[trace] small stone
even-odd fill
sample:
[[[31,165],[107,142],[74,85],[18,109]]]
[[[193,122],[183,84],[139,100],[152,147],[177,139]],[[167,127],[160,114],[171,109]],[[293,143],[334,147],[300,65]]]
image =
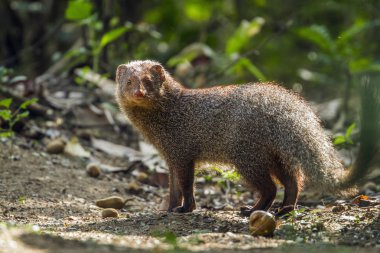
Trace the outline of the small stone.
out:
[[[108,208],[103,210],[102,210],[101,214],[102,218],[106,218],[111,217],[117,218],[118,216],[119,215],[117,210],[113,208]]]
[[[142,189],[141,188],[137,182],[133,181],[131,182],[127,185],[126,190],[130,193],[135,194],[140,193]]]
[[[272,235],[276,227],[276,224],[275,217],[271,214],[267,212],[263,211],[255,211],[250,215],[249,224],[249,229],[251,233],[251,235],[256,236],[268,236]]]
[[[334,206],[332,209],[332,212],[336,213],[341,212],[345,210],[345,207],[342,205],[336,205],[338,206]]]
[[[106,199],[97,200],[95,204],[99,207],[104,208],[111,208],[120,209],[124,207],[126,202],[126,201],[121,198],[122,197],[112,196],[114,197],[104,198]]]
[[[148,180],[148,176],[149,178],[148,174],[147,174],[143,172],[139,172],[136,178],[138,182],[139,180],[139,182],[146,183]]]
[[[359,207],[366,207],[370,206],[371,202],[371,201],[363,199],[360,199],[359,202]]]
[[[101,170],[99,166],[97,165],[99,164],[91,163],[87,165],[86,170],[87,174],[91,177],[97,178],[95,177],[97,177],[101,174]]]
[[[55,139],[48,143],[46,150],[47,150],[47,153],[52,154],[59,154],[63,152],[65,147],[65,142],[60,138],[56,139]]]
[[[234,207],[232,205],[228,204],[226,204],[223,208],[224,211],[233,211],[234,209]]]

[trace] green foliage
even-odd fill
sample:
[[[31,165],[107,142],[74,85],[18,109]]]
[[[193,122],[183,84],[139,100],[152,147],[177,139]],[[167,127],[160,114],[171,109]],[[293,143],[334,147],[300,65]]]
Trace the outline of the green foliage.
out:
[[[305,208],[301,208],[297,210],[296,209],[291,211],[292,212],[287,213],[284,217],[286,217],[288,222],[294,223],[297,219],[298,218],[304,215],[304,214],[306,210]]]
[[[331,38],[329,33],[326,28],[326,27],[319,25],[311,25],[313,26],[302,28],[301,27],[298,31],[298,35],[303,38],[308,40],[323,50],[327,52],[333,53],[335,51],[336,47],[335,43],[334,42]]]
[[[221,175],[223,179],[229,181],[237,183],[240,179],[240,174],[235,170],[224,170],[216,166],[215,166],[211,168],[211,169],[217,172]]]
[[[338,147],[339,148],[348,148],[354,145],[354,143],[351,138],[352,131],[356,128],[356,123],[352,123],[347,129],[345,135],[339,135],[334,137],[333,141],[334,145]]]
[[[70,0],[66,9],[65,14],[66,19],[70,20],[71,21],[77,21],[85,19],[90,17],[92,13],[93,7],[92,3],[90,1],[86,0]]]
[[[230,55],[234,53],[240,53],[243,48],[247,45],[251,38],[258,34],[261,30],[264,24],[265,24],[265,20],[264,19],[260,17],[255,17],[257,18],[254,18],[250,21],[243,20],[240,25],[239,27],[233,35],[228,39],[226,47],[226,53]]]
[[[99,48],[101,49],[110,43],[114,41],[120,37],[132,27],[130,24],[128,27],[122,27],[116,28],[104,34],[101,39],[99,44]]]
[[[7,99],[0,100],[0,123],[3,122],[3,124],[8,126],[5,129],[0,126],[0,137],[5,138],[9,138],[13,136],[14,136],[13,127],[16,123],[23,119],[28,117],[30,112],[26,110],[28,106],[38,101],[35,97],[22,103],[16,110],[12,112],[11,108],[10,108],[12,104],[12,99],[10,98],[5,98]]]
[[[190,1],[184,1],[184,8],[186,16],[190,19],[197,22],[202,22],[206,21],[211,17],[212,11],[212,6],[211,2],[200,0],[192,0]]]
[[[238,60],[231,69],[232,72],[237,73],[242,72],[245,70],[246,70],[260,81],[266,81],[266,77],[264,75],[259,69],[259,68],[254,65],[248,58],[243,57]]]

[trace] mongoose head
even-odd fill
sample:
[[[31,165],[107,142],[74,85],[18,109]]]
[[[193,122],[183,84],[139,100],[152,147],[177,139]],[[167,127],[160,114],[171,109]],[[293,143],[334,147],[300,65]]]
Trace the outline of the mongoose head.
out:
[[[120,105],[129,107],[130,106],[143,106],[147,107],[154,105],[155,101],[159,101],[162,91],[162,86],[167,79],[166,72],[162,66],[158,62],[147,60],[143,61],[134,61],[124,64],[119,65],[116,72],[116,81],[117,85],[116,92],[116,98]]]

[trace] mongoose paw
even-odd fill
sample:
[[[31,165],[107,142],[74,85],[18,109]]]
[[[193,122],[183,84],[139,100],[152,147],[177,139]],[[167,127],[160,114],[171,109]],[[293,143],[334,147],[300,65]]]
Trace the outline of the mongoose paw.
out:
[[[174,208],[170,211],[177,213],[186,213],[191,212],[194,210],[191,208],[187,208],[183,206],[179,206],[179,207]]]
[[[241,205],[240,210],[241,215],[248,217],[250,216],[250,215],[254,210],[252,206],[242,206]]]
[[[275,215],[276,217],[280,217],[287,214],[292,211],[294,210],[294,205],[287,205],[289,206],[280,207],[282,208],[277,208],[275,211]]]

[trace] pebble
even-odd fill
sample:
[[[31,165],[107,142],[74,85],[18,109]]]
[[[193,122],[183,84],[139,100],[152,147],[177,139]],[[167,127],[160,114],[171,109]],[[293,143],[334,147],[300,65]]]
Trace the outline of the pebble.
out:
[[[134,194],[140,193],[142,190],[138,183],[134,181],[133,181],[131,182],[127,185],[126,190],[131,193]]]
[[[148,174],[147,174],[144,172],[139,172],[136,178],[139,182],[146,183],[148,180],[148,176],[149,178]]]
[[[332,209],[332,212],[335,213],[341,212],[345,210],[345,207],[342,205],[336,205],[338,206],[334,206]]]
[[[223,208],[224,211],[233,211],[234,209],[234,207],[232,205],[228,204],[226,204]]]
[[[95,204],[99,207],[104,208],[111,208],[120,209],[124,207],[125,205],[125,200],[124,200],[120,197],[115,196],[107,198],[98,200],[97,200]]]
[[[117,210],[113,208],[109,208],[102,210],[101,214],[102,218],[106,218],[111,217],[117,218],[119,215]]]
[[[371,202],[369,200],[361,199],[359,201],[359,207],[366,207],[370,206]]]
[[[63,152],[65,147],[65,142],[60,138],[56,139],[55,139],[48,143],[46,150],[47,150],[47,153],[52,154],[59,154]]]
[[[98,164],[93,163],[89,163],[86,168],[86,171],[89,176],[92,177],[96,178],[97,177],[101,174],[101,170],[99,166],[98,165]]]

